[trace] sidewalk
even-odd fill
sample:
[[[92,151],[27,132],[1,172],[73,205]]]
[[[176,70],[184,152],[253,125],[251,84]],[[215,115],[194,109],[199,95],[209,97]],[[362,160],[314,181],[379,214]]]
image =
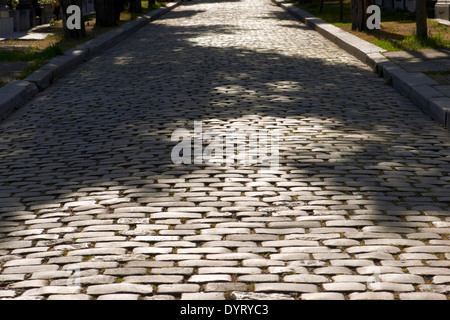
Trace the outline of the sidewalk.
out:
[[[425,49],[418,52],[409,52],[405,51],[393,52],[387,52],[383,54],[386,57],[391,61],[398,65],[407,72],[421,72],[426,74],[439,83],[431,86],[435,89],[450,98],[450,49]]]
[[[432,78],[423,72],[438,71],[446,72],[450,70],[450,54],[448,49],[438,50],[421,50],[421,53],[401,52],[389,52],[343,30],[300,9],[291,3],[280,0],[271,0],[276,4],[281,7],[319,33],[371,67],[388,81],[403,95],[407,97],[426,114],[446,128],[450,130],[450,99],[447,74]]]

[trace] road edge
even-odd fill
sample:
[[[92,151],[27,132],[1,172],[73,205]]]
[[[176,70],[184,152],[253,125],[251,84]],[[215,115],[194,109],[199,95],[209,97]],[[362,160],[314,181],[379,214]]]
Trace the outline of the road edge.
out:
[[[55,57],[42,67],[34,72],[23,80],[15,80],[0,88],[0,121],[4,120],[16,110],[34,97],[38,93],[49,87],[55,80],[68,73],[80,65],[105,51],[141,28],[150,22],[155,20],[180,5],[182,1],[170,2],[164,7],[159,8],[141,16],[114,29],[104,33],[97,37],[87,42],[66,51],[63,55]]]

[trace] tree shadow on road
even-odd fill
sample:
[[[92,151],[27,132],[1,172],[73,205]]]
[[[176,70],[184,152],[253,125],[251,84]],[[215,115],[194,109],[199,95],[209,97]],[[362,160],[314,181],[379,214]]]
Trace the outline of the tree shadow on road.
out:
[[[282,49],[286,41],[298,41],[279,34],[279,50],[260,41],[255,37],[242,40],[238,36],[232,46],[228,40],[241,30],[225,25],[195,26],[171,25],[163,22],[184,14],[198,14],[194,9],[166,15],[165,20],[150,25],[103,55],[94,59],[60,80],[15,114],[0,124],[0,189],[3,230],[1,242],[17,238],[8,236],[11,228],[21,228],[19,215],[41,214],[54,211],[74,214],[88,202],[106,213],[123,206],[151,207],[163,211],[174,209],[171,205],[154,205],[142,199],[153,197],[173,197],[189,206],[209,206],[201,200],[189,200],[191,192],[208,195],[211,189],[228,190],[214,184],[227,183],[236,187],[246,187],[247,182],[267,181],[258,177],[249,177],[248,172],[258,173],[255,168],[236,166],[234,171],[229,168],[206,165],[174,165],[170,153],[175,143],[169,139],[176,128],[193,129],[193,121],[203,121],[205,127],[233,128],[243,124],[249,128],[281,128],[281,168],[266,179],[274,188],[274,195],[287,195],[292,201],[263,202],[267,190],[257,187],[247,189],[261,194],[261,206],[249,205],[247,210],[278,209],[301,210],[307,215],[343,214],[348,217],[363,215],[386,232],[397,232],[405,213],[449,215],[449,134],[362,64],[339,59],[341,51],[327,42],[317,43],[317,50],[330,53],[318,58],[307,47],[318,41],[312,34],[305,34],[295,52]],[[304,186],[286,187],[278,182],[304,182]],[[378,219],[380,215],[396,217],[395,224]],[[198,184],[198,188],[184,187],[181,181]],[[198,181],[196,177],[212,176],[210,180]],[[221,206],[210,206],[211,211],[220,210]],[[220,177],[225,172],[236,176]],[[364,230],[364,226],[357,226],[354,231]]]

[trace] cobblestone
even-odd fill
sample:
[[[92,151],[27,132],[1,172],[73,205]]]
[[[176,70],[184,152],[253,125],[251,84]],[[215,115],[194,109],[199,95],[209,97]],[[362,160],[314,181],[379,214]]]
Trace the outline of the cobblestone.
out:
[[[400,293],[400,295],[399,295],[401,300],[447,300],[446,296],[444,294],[434,293],[425,293],[416,292],[412,293]]]
[[[153,290],[152,286],[134,284],[126,283],[114,283],[110,284],[92,285],[87,288],[86,294],[91,295],[103,295],[121,293],[125,293],[148,294],[152,294]]]
[[[450,135],[361,62],[267,1],[242,0],[229,2],[197,1],[181,6],[64,76],[0,124],[0,299],[97,299],[101,300],[216,299],[293,299],[316,300],[440,299],[449,297],[450,264],[448,177],[450,173]],[[209,163],[173,164],[169,152],[177,143],[170,140],[175,129],[193,130],[194,121],[202,120],[202,132],[253,129],[280,133],[280,164],[277,170],[264,172],[262,165],[237,163],[220,165]]]
[[[389,292],[367,292],[359,293],[355,292],[350,294],[349,295],[349,299],[352,300],[394,300],[394,294]]]
[[[301,299],[304,300],[345,300],[345,296],[341,293],[327,292],[320,292],[318,293],[305,293],[301,295]]]

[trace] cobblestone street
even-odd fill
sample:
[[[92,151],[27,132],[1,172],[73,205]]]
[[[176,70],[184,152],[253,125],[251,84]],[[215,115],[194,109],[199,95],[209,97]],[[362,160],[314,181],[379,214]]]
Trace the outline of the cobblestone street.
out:
[[[201,0],[183,4],[65,76],[0,123],[0,299],[378,299],[449,299],[450,289],[450,135],[368,67],[267,0]],[[274,129],[280,133],[280,164],[277,171],[267,172],[259,165],[173,164],[170,151],[178,143],[170,140],[177,127],[193,131],[195,121],[202,121],[203,130]]]

